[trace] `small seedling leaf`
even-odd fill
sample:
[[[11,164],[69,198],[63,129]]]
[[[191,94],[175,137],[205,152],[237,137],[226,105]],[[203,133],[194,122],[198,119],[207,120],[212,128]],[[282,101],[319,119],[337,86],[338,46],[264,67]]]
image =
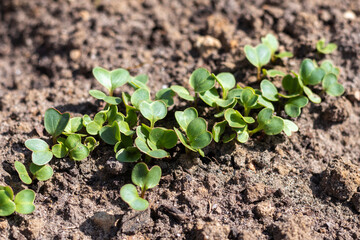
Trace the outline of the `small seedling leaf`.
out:
[[[19,177],[23,183],[27,184],[31,184],[32,182],[32,181],[26,169],[25,165],[18,161],[15,161],[15,168],[19,176]]]
[[[249,134],[247,130],[247,128],[242,128],[244,129],[240,129],[235,132],[237,132],[236,137],[237,135],[237,141],[241,143],[243,143],[247,142],[249,138]]]
[[[268,100],[273,101],[279,101],[278,92],[276,88],[273,83],[272,83],[268,80],[264,79],[266,80],[262,80],[260,87],[262,92],[262,96]]]
[[[116,159],[121,162],[135,162],[139,160],[141,156],[141,154],[139,150],[135,147],[126,147],[128,148],[123,148],[116,152]]]
[[[110,125],[102,127],[99,133],[100,136],[102,140],[108,144],[113,145],[114,145],[119,141],[121,140],[120,130],[118,122],[114,121],[112,125]]]
[[[40,139],[30,139],[26,141],[25,140],[25,145],[29,150],[33,151],[32,156],[32,162],[38,165],[44,165],[50,161],[52,159],[53,155],[49,148],[48,144],[44,141]]]
[[[329,73],[330,74],[326,74],[323,80],[322,84],[323,88],[326,92],[328,94],[332,96],[341,96],[344,92],[345,91],[344,87],[340,84],[338,82],[337,78],[335,74]]]
[[[46,181],[50,179],[52,177],[53,173],[53,169],[48,165],[39,166],[35,164],[31,163],[30,168],[29,166],[30,171],[34,176],[36,178],[40,181]]]
[[[340,69],[334,66],[332,62],[330,60],[326,60],[322,62],[321,67],[325,72],[326,74],[331,73],[335,74],[338,77],[340,73]]]
[[[213,127],[212,132],[214,140],[214,141],[218,143],[220,140],[221,135],[225,132],[225,128],[226,128],[227,123],[224,119],[224,121],[215,123]]]
[[[192,120],[198,117],[198,113],[196,109],[192,107],[191,107],[189,108],[188,108],[183,111],[176,111],[175,114],[176,121],[177,121],[183,131],[185,132],[188,125]]]
[[[75,118],[71,118],[68,123],[64,130],[67,133],[75,133],[79,131],[83,128],[83,119],[80,117],[73,117]]]
[[[162,100],[166,105],[168,107],[174,104],[174,102],[173,98],[175,95],[174,91],[169,88],[165,88],[163,89],[162,89],[156,93],[155,100]]]
[[[97,81],[101,84],[107,89],[111,92],[117,88],[127,83],[130,78],[130,75],[128,71],[120,68],[112,71],[109,71],[105,69],[100,67],[97,67],[93,69],[93,74]]]
[[[301,113],[301,108],[305,107],[308,103],[308,98],[307,98],[304,96],[297,96],[299,97],[292,98],[288,100],[284,107],[285,111],[289,116],[294,118],[298,117]]]
[[[170,87],[178,96],[188,101],[194,101],[194,97],[190,95],[189,91],[185,88],[181,86],[175,85]]]
[[[133,209],[139,211],[143,211],[147,209],[149,205],[148,201],[144,199],[139,197],[138,192],[136,188],[133,184],[127,184],[123,186],[120,191],[121,198]]]
[[[268,108],[264,108],[259,112],[257,120],[259,124],[259,125],[264,131],[267,135],[274,135],[278,134],[282,131],[284,127],[284,123],[282,118],[275,116],[273,116],[273,110],[272,110]]]
[[[93,151],[99,144],[98,140],[97,142],[96,139],[94,137],[88,136],[90,137],[86,137],[84,143],[84,145],[90,150],[88,151]]]
[[[186,132],[187,136],[189,140],[189,144],[192,148],[199,149],[203,148],[207,146],[211,143],[212,138],[212,134],[211,133],[207,131],[207,125],[206,121],[202,118],[196,118],[191,121],[187,127]]]
[[[50,108],[46,110],[44,119],[44,123],[46,131],[52,136],[55,137],[59,136],[64,130],[68,123],[70,119],[70,115],[69,113],[65,113],[61,114],[60,112],[53,108]]]
[[[286,119],[282,120],[284,121],[284,128],[283,130],[287,136],[291,136],[292,134],[292,132],[294,132],[298,131],[298,127],[295,123],[290,120]]]
[[[337,45],[334,43],[329,43],[327,46],[325,43],[325,39],[320,39],[317,43],[316,45],[317,51],[323,54],[329,54],[336,50],[337,49]]]
[[[187,140],[185,135],[182,133],[176,128],[174,128],[175,132],[177,135],[181,143],[188,149],[192,151],[197,152],[197,149],[194,148],[188,144],[188,140]]]
[[[305,86],[304,85],[303,89],[305,93],[311,102],[316,103],[317,103],[317,104],[321,102],[321,98],[316,94],[311,91],[311,89]]]
[[[161,168],[158,166],[154,166],[149,170],[146,164],[144,163],[137,163],[133,169],[132,172],[131,178],[133,183],[138,186],[143,190],[141,191],[145,191],[158,185],[161,178]]]
[[[227,109],[224,114],[225,119],[228,123],[230,127],[237,128],[244,128],[247,124],[244,120],[243,116],[236,110],[232,109]]]
[[[269,48],[271,52],[271,55],[274,55],[277,50],[278,50],[279,44],[278,40],[276,38],[273,34],[267,34],[266,36],[261,38],[261,42]]]
[[[272,77],[273,78],[279,76],[284,77],[286,74],[283,72],[279,70],[274,69],[266,70],[267,69],[262,69],[264,76]]]
[[[226,97],[228,93],[231,89],[235,87],[236,81],[234,76],[233,75],[233,74],[226,72],[222,72],[224,73],[221,73],[216,76],[216,80],[218,81],[221,86],[223,90],[223,95]]]
[[[283,88],[290,94],[297,94],[301,92],[302,92],[302,87],[299,82],[299,79],[296,77],[294,77],[289,74],[290,75],[287,75],[283,78],[282,83]]]
[[[258,68],[260,68],[270,62],[271,54],[270,48],[263,44],[259,44],[256,48],[249,46],[251,45],[246,45],[244,49],[246,56],[246,57],[251,64]]]
[[[147,119],[150,121],[152,127],[154,126],[155,122],[164,118],[167,114],[167,109],[166,104],[162,101],[158,101],[160,100],[149,103],[145,101],[142,101],[139,106],[141,114]]]
[[[150,94],[148,90],[140,88],[133,93],[131,97],[131,103],[138,111],[140,108],[140,103],[144,101],[150,101]]]
[[[170,149],[174,147],[177,143],[177,137],[176,133],[172,130],[167,129],[163,128],[155,128],[153,129],[152,129],[149,135],[149,140],[153,143],[155,144],[157,149]]]
[[[286,51],[282,52],[279,53],[274,55],[276,59],[277,58],[291,58],[293,57],[293,53]]]
[[[197,93],[201,93],[206,91],[209,90],[214,87],[215,83],[215,78],[204,68],[197,68],[191,75],[189,81],[191,86],[194,90]]]
[[[8,193],[5,189],[5,187],[0,186],[0,215],[1,217],[8,216],[14,213],[16,209],[16,205],[15,204],[12,200],[13,200],[13,197],[10,197]],[[12,190],[11,191],[12,193]]]
[[[15,202],[16,208],[16,212],[23,214],[28,214],[32,213],[35,209],[34,201],[35,199],[35,193],[33,190],[27,189],[19,192],[15,197],[14,204]]]

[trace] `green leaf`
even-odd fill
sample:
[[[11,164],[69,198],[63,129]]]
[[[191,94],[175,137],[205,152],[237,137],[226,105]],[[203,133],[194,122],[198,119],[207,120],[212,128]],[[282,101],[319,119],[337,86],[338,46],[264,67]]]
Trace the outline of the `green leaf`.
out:
[[[225,72],[218,74],[216,77],[216,79],[219,83],[223,90],[223,95],[226,97],[228,93],[231,89],[235,87],[236,81],[234,76],[233,75],[233,74],[226,72]]]
[[[322,68],[316,67],[315,63],[311,60],[310,59],[306,59],[301,63],[300,70],[300,75],[301,79],[305,85],[315,85],[321,82],[325,74],[325,72]]]
[[[67,133],[75,133],[81,130],[83,126],[83,119],[80,117],[73,117],[75,118],[71,118],[64,130]]]
[[[258,109],[259,108],[263,108],[261,107],[269,108],[273,110],[274,110],[274,107],[272,103],[266,99],[261,96],[262,95],[258,95],[257,105],[259,105]]]
[[[15,202],[16,208],[16,212],[23,214],[28,214],[32,213],[35,209],[34,201],[35,199],[35,192],[32,190],[27,189],[19,192],[15,197],[14,204]]]
[[[275,86],[268,80],[266,79],[261,81],[260,87],[262,92],[262,96],[266,98],[267,100],[274,101],[279,101],[278,92]]]
[[[245,108],[250,108],[254,107],[257,103],[258,97],[253,90],[249,88],[244,88],[246,89],[243,89],[240,100],[242,104]]]
[[[120,130],[118,122],[114,121],[112,125],[102,127],[99,133],[100,136],[103,141],[107,143],[107,144],[114,145],[119,141],[121,140]]]
[[[302,87],[299,82],[300,80],[296,77],[294,77],[289,74],[283,78],[282,83],[283,88],[290,94],[298,94],[302,92]]]
[[[331,73],[335,74],[338,77],[340,73],[340,72],[339,68],[335,67],[331,61],[329,60],[324,60],[321,65],[321,67],[325,72],[326,74]]]
[[[14,196],[14,194],[12,188],[8,186],[0,186],[0,190],[4,190],[6,195],[11,199],[9,200],[13,200]],[[1,203],[0,205],[1,207]]]
[[[114,121],[120,122],[125,120],[125,116],[122,113],[118,112],[118,107],[115,105],[111,105],[106,113],[107,117],[106,116],[109,125],[112,125]]]
[[[91,90],[90,89],[89,94],[95,98],[100,100],[104,100],[105,102],[110,104],[113,105],[117,105],[121,103],[121,98],[118,97],[108,96],[104,93],[102,91],[96,90]]]
[[[286,74],[283,72],[275,69],[265,70],[267,69],[262,69],[264,76],[273,77],[271,78],[278,76],[284,77]]]
[[[197,149],[194,148],[188,144],[188,139],[187,141],[186,136],[183,135],[185,134],[183,134],[176,128],[174,128],[175,132],[177,135],[181,143],[188,149],[192,151],[197,152]]]
[[[8,216],[14,213],[16,209],[16,205],[15,204],[12,200],[5,189],[1,189],[6,187],[0,187],[0,216]],[[11,191],[12,193],[12,190]]]
[[[286,51],[282,52],[279,53],[274,55],[276,59],[277,58],[291,58],[293,57],[293,53]]]
[[[89,115],[86,114],[82,117],[83,121],[83,125],[86,127],[88,123],[90,123],[92,121]]]
[[[321,99],[318,95],[313,93],[310,88],[309,88],[305,86],[304,85],[303,89],[305,93],[311,102],[312,101],[314,103],[320,103],[321,101]]]
[[[56,144],[52,146],[52,151],[53,155],[57,158],[63,158],[67,155],[68,151],[68,150],[64,144],[60,143]]]
[[[107,89],[111,92],[117,88],[127,83],[130,78],[130,75],[128,71],[120,68],[112,71],[109,71],[105,69],[100,67],[97,67],[93,69],[93,74],[97,81],[101,84]]]
[[[155,122],[164,118],[167,114],[167,108],[165,103],[161,101],[157,100],[159,101],[156,101],[149,103],[145,101],[142,101],[139,106],[141,114],[147,119],[151,122],[151,127],[154,127]]]
[[[175,95],[174,91],[169,88],[165,88],[163,89],[162,89],[156,93],[155,100],[162,100],[166,105],[168,107],[174,104],[174,102],[173,98]]]
[[[128,148],[123,148],[116,152],[116,159],[121,162],[135,162],[139,160],[141,156],[141,154],[139,150],[135,147],[126,147]]]
[[[249,134],[247,130],[247,127],[244,128],[240,129],[239,129],[236,131],[237,141],[241,143],[243,143],[247,142],[249,138]]]
[[[214,107],[218,106],[217,105],[221,107],[226,108],[233,104],[235,101],[235,99],[233,98],[229,98],[225,100],[220,98],[216,88],[214,88],[202,93],[200,93],[200,97],[204,102],[210,106]]]
[[[160,158],[165,158],[169,156],[169,153],[164,150],[161,149],[151,150],[147,144],[147,141],[139,137],[138,136],[135,140],[135,144],[138,149],[142,152],[153,158],[162,159]]]
[[[284,122],[282,118],[275,116],[273,116],[273,110],[272,110],[268,108],[264,108],[259,112],[257,120],[259,124],[259,127],[261,127],[267,135],[275,135],[281,133],[284,127]]]
[[[86,137],[84,143],[84,145],[90,150],[88,151],[93,151],[99,144],[98,140],[97,142],[96,139],[94,137],[88,136],[90,137]]]
[[[26,141],[25,140],[25,145],[29,150],[33,151],[32,156],[32,162],[38,165],[44,165],[50,161],[52,159],[53,155],[49,148],[48,144],[44,141],[40,139],[30,139]]]
[[[55,137],[59,136],[64,130],[69,121],[70,117],[70,113],[65,113],[61,114],[60,112],[53,108],[50,108],[46,110],[44,119],[44,123],[46,131],[52,136]]]
[[[323,54],[329,54],[336,50],[337,49],[337,45],[334,43],[329,43],[327,46],[325,43],[325,39],[320,39],[317,43],[316,45],[317,51]]]
[[[212,134],[214,138],[214,141],[218,143],[220,140],[221,135],[225,132],[225,128],[226,128],[227,123],[225,120],[220,122],[215,123],[212,130]]]
[[[88,156],[90,152],[88,148],[81,143],[81,138],[78,134],[75,134],[68,136],[65,142],[65,146],[69,149],[69,154],[70,158],[76,161],[79,161],[84,159]]]
[[[269,48],[271,52],[271,55],[274,55],[277,50],[278,50],[279,44],[278,40],[276,38],[273,34],[267,34],[266,36],[261,38],[261,42]]]
[[[301,108],[305,107],[308,103],[308,98],[307,98],[304,96],[297,96],[299,97],[292,98],[287,101],[284,108],[287,115],[294,118],[298,117],[301,113]]]
[[[170,149],[174,147],[177,143],[177,137],[176,133],[172,130],[171,130],[164,128],[155,128],[153,129],[152,129],[149,135],[149,140],[153,143],[155,144],[158,149]]]
[[[149,170],[146,164],[144,163],[137,163],[133,169],[132,172],[131,178],[133,183],[141,188],[143,191],[148,189],[153,188],[158,185],[161,178],[161,169],[158,165],[154,166]]]
[[[230,127],[237,128],[244,128],[247,124],[244,120],[243,116],[236,110],[232,109],[227,109],[225,112],[224,116],[226,121],[227,121]]]
[[[183,131],[185,132],[188,125],[192,120],[198,117],[198,113],[196,109],[192,107],[191,107],[189,108],[188,108],[183,111],[176,111],[175,114],[176,121],[177,121]]]
[[[284,128],[283,130],[287,136],[291,136],[292,132],[294,132],[298,131],[298,126],[293,122],[289,120],[285,119],[283,120],[284,122]]]
[[[131,97],[131,102],[134,107],[139,110],[140,108],[140,103],[144,101],[150,101],[150,94],[148,90],[140,88],[141,89],[136,90]]]
[[[197,93],[201,93],[206,91],[209,90],[214,87],[215,83],[215,78],[204,68],[197,68],[191,75],[189,81],[191,86],[194,90]]]
[[[171,89],[172,90],[180,97],[188,101],[194,101],[194,97],[190,95],[189,91],[185,88],[181,86],[175,85],[170,87]]]
[[[256,48],[246,45],[244,49],[246,56],[246,57],[251,64],[258,68],[260,68],[268,63],[269,63],[271,56],[271,52],[269,48],[265,45],[263,44],[259,44]]]
[[[199,149],[203,148],[207,146],[211,143],[212,138],[212,134],[211,133],[207,131],[207,125],[206,121],[202,118],[194,118],[189,124],[186,129],[186,133],[189,140],[189,143],[192,148]]]
[[[32,181],[27,171],[25,165],[18,161],[15,161],[15,168],[19,176],[19,177],[23,183],[27,184],[31,184],[32,182]]]
[[[40,181],[46,181],[52,177],[53,173],[53,169],[48,165],[39,166],[35,164],[31,163],[30,168],[29,166],[30,171],[34,176],[36,178]]]
[[[340,84],[338,82],[336,75],[331,73],[329,73],[325,75],[325,76],[322,83],[323,88],[326,92],[328,94],[332,96],[341,96],[344,92],[345,91],[344,87]]]
[[[149,205],[148,201],[147,201],[144,199],[139,197],[137,190],[135,186],[131,184],[126,184],[121,188],[120,193],[121,198],[133,209],[139,211],[143,211],[147,209]]]

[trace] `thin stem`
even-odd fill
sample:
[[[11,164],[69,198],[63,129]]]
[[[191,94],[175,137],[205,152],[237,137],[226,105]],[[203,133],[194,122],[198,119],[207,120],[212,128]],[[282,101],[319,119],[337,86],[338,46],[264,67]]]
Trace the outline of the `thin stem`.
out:
[[[150,126],[153,130],[155,122],[151,121],[151,124]]]
[[[261,130],[262,130],[262,127],[260,126],[256,127],[255,129],[248,131],[248,132],[250,136],[256,133]]]
[[[259,80],[260,82],[261,78],[261,67],[258,67],[257,70],[257,80]]]
[[[223,89],[223,99],[225,100],[227,97],[228,91],[227,91]]]
[[[140,197],[144,199],[146,190],[145,187],[144,187],[141,192],[141,196]]]
[[[113,89],[110,89],[109,92],[109,96],[113,96]]]
[[[194,107],[197,108],[198,97],[198,93],[195,93],[194,102]]]
[[[274,54],[272,54],[271,57],[271,61],[274,62],[275,62],[276,59]]]
[[[54,146],[57,142],[57,137],[53,136],[52,141],[53,139],[53,141]]]
[[[244,115],[246,118],[249,114],[251,109],[246,107],[244,107],[245,111],[244,109]]]

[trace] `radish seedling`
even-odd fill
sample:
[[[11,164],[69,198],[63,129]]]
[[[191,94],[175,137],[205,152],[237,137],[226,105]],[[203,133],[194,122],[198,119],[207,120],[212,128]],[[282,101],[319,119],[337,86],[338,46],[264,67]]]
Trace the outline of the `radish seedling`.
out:
[[[279,43],[275,36],[271,34],[267,34],[266,36],[261,38],[261,42],[269,48],[271,52],[271,61],[275,62],[276,58],[280,58],[289,57],[289,58],[293,57],[293,54],[290,52],[281,52],[277,54],[275,53],[277,52],[279,47]]]
[[[127,70],[123,69],[118,69],[111,71],[109,71],[105,69],[100,67],[97,67],[93,69],[93,74],[97,81],[106,88],[109,92],[109,97],[113,96],[113,91],[117,88],[124,85],[125,84],[129,81],[130,77],[130,75]],[[99,96],[102,94],[98,95],[100,91],[96,91],[95,95]]]
[[[255,47],[248,45],[245,46],[244,49],[246,57],[250,63],[256,67],[257,67],[257,79],[260,80],[261,78],[261,68],[267,64],[269,63],[271,56],[271,52],[269,48],[264,44],[260,44]]]
[[[15,200],[14,197],[13,190],[8,186],[0,186],[0,216],[8,216],[14,213],[15,211],[22,214],[28,214],[32,213],[35,209],[34,201],[35,199],[35,192],[32,190],[27,189],[21,191],[15,196]]]
[[[275,135],[281,133],[281,132],[284,128],[284,123],[283,119],[277,116],[273,116],[274,111],[268,108],[263,108],[259,113],[257,117],[258,126],[254,129],[248,132],[251,135],[261,130],[262,130],[268,135]]]
[[[31,163],[29,169],[33,176],[31,179],[27,171],[25,165],[18,161],[16,161],[14,165],[15,165],[15,168],[18,173],[19,177],[23,183],[27,184],[31,184],[32,180],[36,179],[40,181],[46,181],[52,177],[53,173],[53,169],[48,165],[39,166],[35,164]]]
[[[47,164],[53,158],[53,154],[50,149],[48,144],[44,141],[40,139],[30,139],[25,141],[25,145],[28,149],[32,151],[32,162],[35,164],[40,166],[43,165]]]
[[[334,43],[330,43],[326,45],[325,43],[325,39],[324,38],[320,39],[316,44],[316,47],[318,52],[324,54],[329,54],[336,50],[337,49],[337,45]]]
[[[152,102],[150,103],[146,101],[142,101],[139,105],[139,108],[141,113],[144,117],[150,121],[150,127],[153,128],[154,128],[154,126],[157,121],[165,118],[167,114],[167,109],[166,104],[162,101],[157,100],[157,101]]]
[[[344,92],[345,91],[344,87],[340,84],[338,82],[337,77],[336,75],[332,73],[327,73],[329,74],[326,74],[322,81],[322,86],[324,90],[328,94],[332,96],[341,96]]]
[[[50,108],[46,110],[44,118],[44,124],[46,131],[53,137],[53,141],[54,145],[56,142],[56,138],[60,135],[61,135],[64,130],[66,127],[70,119],[70,114],[68,113],[61,113],[57,110],[53,108]]]
[[[159,184],[161,177],[161,168],[158,166],[154,166],[149,170],[145,163],[137,163],[133,169],[131,177],[133,184],[127,184],[122,187],[120,191],[121,198],[133,209],[138,211],[142,211],[147,209],[149,205],[148,201],[144,199],[147,190],[153,188]],[[141,191],[140,197],[139,195],[136,186],[140,187]]]

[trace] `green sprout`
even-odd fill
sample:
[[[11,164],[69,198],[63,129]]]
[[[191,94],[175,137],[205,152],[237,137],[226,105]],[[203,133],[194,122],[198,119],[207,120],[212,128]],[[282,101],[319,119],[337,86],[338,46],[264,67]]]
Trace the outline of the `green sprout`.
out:
[[[60,135],[61,135],[64,130],[66,127],[70,119],[70,114],[68,113],[61,113],[57,110],[53,108],[50,108],[46,110],[44,118],[44,123],[46,131],[53,137],[53,141],[54,145],[56,142],[56,138]]]
[[[271,61],[273,62],[278,58],[282,58],[286,57],[290,58],[294,56],[293,55],[291,52],[281,52],[277,54],[275,53],[277,52],[279,47],[279,43],[275,36],[271,34],[267,34],[266,36],[261,38],[261,42],[269,48],[271,52]]]
[[[330,60],[326,60],[322,62],[320,67],[324,70],[326,74],[331,73],[332,73],[338,77],[340,73],[340,69],[339,68],[334,66],[332,62]]]
[[[157,101],[152,102],[150,103],[146,101],[142,101],[139,106],[140,111],[143,116],[150,121],[150,127],[153,128],[154,128],[154,126],[157,121],[165,118],[167,114],[167,109],[166,104],[162,101],[157,100]]]
[[[149,90],[148,86],[146,85],[148,81],[148,76],[145,74],[140,74],[134,77],[130,77],[129,84],[131,86],[135,89],[140,89],[140,88],[144,89]]]
[[[244,115],[247,116],[249,115],[251,109],[257,108],[259,96],[256,94],[255,90],[249,87],[247,87],[242,90],[239,102],[244,108]]]
[[[261,130],[262,130],[268,135],[275,135],[281,133],[281,132],[284,128],[284,123],[283,119],[277,116],[273,116],[273,110],[268,108],[263,108],[259,113],[257,117],[258,126],[254,129],[248,132],[251,136],[252,135]]]
[[[108,96],[103,92],[98,90],[89,90],[89,94],[95,98],[101,100],[102,100],[109,104],[113,105],[117,105],[121,103],[121,98],[118,97]]]
[[[175,118],[182,129],[186,134],[186,136],[179,130],[176,128],[174,128],[177,136],[182,144],[188,149],[192,151],[197,152],[202,156],[204,156],[202,149],[210,144],[212,140],[212,135],[207,129],[207,125],[206,121],[202,118],[197,117],[197,110],[194,118],[193,118],[195,111],[186,109],[182,114],[176,113],[178,116]],[[188,120],[193,119],[190,121]]]
[[[153,188],[159,184],[161,177],[161,168],[158,166],[154,166],[149,170],[145,163],[139,163],[135,165],[132,171],[132,181],[135,185],[131,184],[127,184],[122,187],[120,191],[121,198],[133,209],[139,211],[143,211],[147,209],[149,205],[148,201],[145,199],[145,194],[147,190]],[[139,197],[137,186],[139,186],[141,190],[141,193]]]
[[[31,179],[27,171],[25,165],[18,161],[16,161],[14,165],[15,165],[15,168],[18,173],[19,177],[23,183],[27,184],[31,184],[34,179],[36,179],[40,181],[46,181],[52,177],[53,173],[53,169],[48,165],[39,166],[35,164],[31,163],[29,169],[33,176]]]
[[[70,119],[64,130],[63,134],[67,135],[68,134],[73,134],[80,131],[83,127],[84,126],[83,122],[83,118],[81,117],[73,117],[75,118],[70,118]]]
[[[256,67],[257,67],[257,79],[260,80],[261,78],[261,68],[267,64],[269,63],[271,56],[271,52],[269,48],[264,44],[260,44],[255,47],[248,45],[245,46],[244,49],[246,57],[250,63]]]
[[[188,101],[194,101],[195,98],[194,97],[190,95],[189,91],[185,88],[182,86],[174,85],[170,87],[179,97]]]
[[[0,186],[0,216],[8,216],[14,213],[15,211],[21,214],[28,214],[32,213],[35,209],[34,201],[35,199],[35,192],[32,190],[27,189],[21,191],[15,196],[15,200],[14,197],[13,190],[8,186]]]
[[[246,116],[244,117],[241,113],[236,110],[232,109],[227,109],[224,115],[225,119],[231,128],[235,131],[237,136],[237,140],[241,143],[243,143],[247,141],[249,137],[248,126],[248,124],[252,124],[256,121],[251,117]]]
[[[194,90],[196,94],[202,93],[207,91],[213,88],[215,84],[215,79],[213,75],[207,70],[204,68],[198,68],[192,73],[189,80],[190,84],[190,85]]]
[[[283,77],[287,74],[279,70],[273,69],[265,70],[267,69],[262,69],[262,71],[265,78],[266,76],[269,77],[273,78],[278,76]]]
[[[328,95],[335,96],[341,96],[344,92],[345,91],[344,87],[340,84],[338,82],[337,77],[336,75],[332,73],[329,73],[325,75],[322,82],[322,86],[324,90]]]
[[[28,149],[32,151],[32,162],[37,165],[42,166],[40,165],[44,165],[51,161],[52,157],[53,159],[53,154],[50,149],[48,144],[44,141],[40,139],[30,139],[25,141],[25,145]]]
[[[131,104],[136,108],[134,109],[140,110],[140,103],[144,101],[150,101],[150,92],[148,90],[141,88],[139,89],[138,89],[132,94],[131,99]]]
[[[166,105],[168,107],[172,106],[174,103],[173,97],[175,96],[175,92],[171,89],[169,88],[166,88],[162,89],[156,93],[155,100],[162,100]]]
[[[316,44],[316,48],[319,53],[326,54],[330,54],[337,49],[337,45],[334,43],[330,43],[327,45],[326,46],[325,39],[323,38],[319,40]]]
[[[109,92],[109,96],[112,97],[115,89],[122,86],[127,83],[130,78],[130,75],[128,71],[124,69],[118,69],[111,71],[109,71],[105,69],[100,67],[97,67],[93,69],[93,74],[97,81],[106,88]],[[91,92],[95,95],[94,97],[97,98],[96,96],[100,96],[102,94],[98,95],[100,91],[95,92],[97,93]]]
[[[66,139],[64,138],[60,138],[58,139],[58,143],[53,146],[52,149],[52,153],[53,153],[55,157],[60,158],[66,157],[68,154],[71,159],[72,159],[76,161],[80,161],[89,156],[90,150],[94,148],[95,147],[90,144],[90,146],[86,141],[86,145],[82,144],[81,139],[81,135],[77,134],[71,134],[73,135],[69,135]]]

